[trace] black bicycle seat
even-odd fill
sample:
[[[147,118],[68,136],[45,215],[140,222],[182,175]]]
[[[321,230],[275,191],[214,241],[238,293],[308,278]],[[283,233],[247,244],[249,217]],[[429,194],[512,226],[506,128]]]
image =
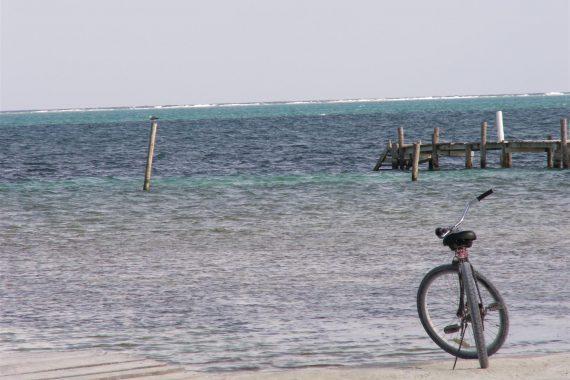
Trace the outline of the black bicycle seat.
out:
[[[460,248],[467,248],[472,246],[473,240],[476,240],[476,234],[472,231],[461,231],[459,232],[451,233],[443,239],[443,244],[453,250]]]

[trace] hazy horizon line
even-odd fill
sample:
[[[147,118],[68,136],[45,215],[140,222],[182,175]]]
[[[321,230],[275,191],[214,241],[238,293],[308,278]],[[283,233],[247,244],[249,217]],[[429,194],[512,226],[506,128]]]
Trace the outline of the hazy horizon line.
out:
[[[475,98],[496,97],[509,97],[544,96],[561,96],[570,95],[570,91],[549,91],[541,92],[507,93],[473,94],[457,95],[459,94],[400,97],[364,98],[322,99],[309,99],[297,100],[291,99],[287,100],[267,101],[235,102],[206,103],[186,104],[159,104],[108,106],[80,107],[54,108],[43,109],[39,108],[35,109],[22,109],[0,110],[0,114],[5,113],[33,113],[66,112],[103,111],[107,110],[140,109],[158,109],[165,108],[169,109],[180,108],[199,108],[220,107],[243,106],[252,106],[275,105],[279,104],[288,105],[339,103],[355,103],[360,102],[364,103],[368,102],[397,101],[428,100],[446,100]]]

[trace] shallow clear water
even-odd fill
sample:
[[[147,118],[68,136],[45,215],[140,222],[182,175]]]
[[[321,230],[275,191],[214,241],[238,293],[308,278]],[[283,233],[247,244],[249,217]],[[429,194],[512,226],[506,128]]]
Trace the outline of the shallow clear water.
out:
[[[467,199],[493,186],[497,192],[472,211],[464,227],[476,230],[478,237],[471,252],[474,265],[497,285],[509,305],[512,332],[499,354],[570,351],[570,218],[570,171],[546,170],[543,155],[514,155],[514,169],[461,170],[462,160],[442,159],[442,172],[420,172],[420,182],[410,183],[410,173],[370,171],[387,138],[394,138],[395,127],[403,125],[409,138],[428,140],[433,126],[440,126],[443,139],[478,140],[480,121],[493,119],[494,110],[503,108],[507,138],[543,138],[547,133],[559,134],[559,117],[569,117],[569,96],[419,101],[413,102],[287,105],[214,108],[161,110],[152,193],[140,192],[148,133],[147,110],[30,114],[0,114],[3,148],[0,153],[0,350],[98,348],[134,352],[179,363],[196,370],[274,369],[318,365],[366,365],[449,357],[431,342],[416,316],[415,293],[423,275],[433,266],[450,261],[452,255],[433,234],[434,227],[454,221]],[[497,166],[498,156],[491,156],[491,165]]]

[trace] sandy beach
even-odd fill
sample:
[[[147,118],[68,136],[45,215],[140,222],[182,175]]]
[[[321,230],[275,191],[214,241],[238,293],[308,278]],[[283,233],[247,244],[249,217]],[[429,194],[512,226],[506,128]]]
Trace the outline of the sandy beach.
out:
[[[294,370],[279,372],[246,372],[226,374],[199,375],[194,377],[195,379],[212,380],[230,379],[239,380],[263,380],[267,379],[282,380],[338,380],[342,379],[357,380],[386,379],[435,379],[439,380],[452,379],[488,379],[492,380],[507,379],[532,379],[536,380],[557,379],[570,379],[570,353],[539,356],[511,357],[501,357],[491,358],[490,368],[485,370],[479,369],[476,361],[459,361],[455,371],[451,370],[453,363],[452,357],[448,361],[433,362],[401,367],[351,368],[327,368]]]

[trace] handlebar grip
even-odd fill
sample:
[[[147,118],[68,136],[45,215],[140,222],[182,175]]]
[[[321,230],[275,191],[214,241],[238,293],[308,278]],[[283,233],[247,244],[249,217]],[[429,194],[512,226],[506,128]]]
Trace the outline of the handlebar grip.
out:
[[[476,197],[478,201],[480,201],[484,199],[486,197],[492,194],[493,193],[493,189],[489,189],[489,190]]]

